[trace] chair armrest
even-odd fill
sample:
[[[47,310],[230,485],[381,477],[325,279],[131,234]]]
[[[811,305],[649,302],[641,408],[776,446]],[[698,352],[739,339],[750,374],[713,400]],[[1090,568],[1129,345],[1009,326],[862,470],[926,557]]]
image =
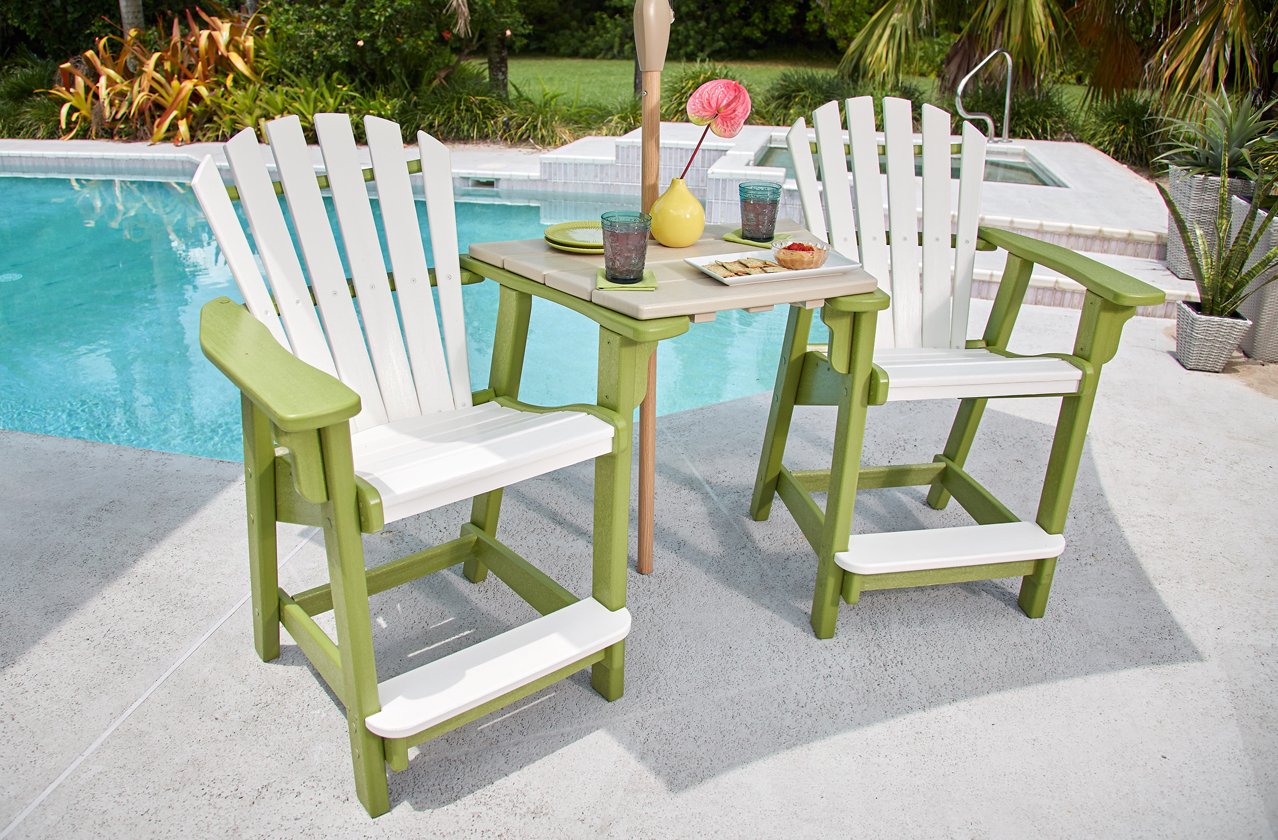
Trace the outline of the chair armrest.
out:
[[[491,400],[502,406],[533,414],[548,414],[560,412],[576,412],[590,415],[607,423],[619,430],[623,429],[626,423],[623,417],[617,412],[595,404],[582,403],[551,406],[545,406],[529,403],[506,396],[496,396]]]
[[[1098,262],[1062,246],[1005,230],[981,226],[978,231],[979,239],[1003,249],[1027,261],[1053,270],[1085,287],[1089,291],[1116,305],[1133,307],[1157,305],[1164,302],[1165,296],[1162,290],[1134,278],[1116,269]]]
[[[683,316],[640,320],[621,314],[602,306],[555,289],[466,255],[461,255],[461,265],[462,269],[493,280],[505,287],[551,301],[577,312],[583,315],[609,331],[638,342],[655,342],[683,334],[689,329],[689,319]]]
[[[336,378],[299,360],[277,342],[264,325],[242,306],[224,296],[207,302],[201,310],[200,344],[205,356],[266,414],[272,424],[284,432],[298,432],[318,429],[348,420],[360,412],[360,396]]]

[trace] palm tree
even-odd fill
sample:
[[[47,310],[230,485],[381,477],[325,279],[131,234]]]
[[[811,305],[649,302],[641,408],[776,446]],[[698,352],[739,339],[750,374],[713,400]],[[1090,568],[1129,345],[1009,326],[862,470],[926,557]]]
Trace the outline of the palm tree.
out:
[[[1179,22],[1164,44],[1154,54],[1148,66],[1151,84],[1179,111],[1226,85],[1234,90],[1251,94],[1261,101],[1268,101],[1275,91],[1275,62],[1278,57],[1278,7],[1269,0],[1183,0]]]
[[[977,0],[964,8],[963,16],[967,21],[945,60],[941,83],[951,90],[964,74],[992,49],[1001,47],[1012,53],[1018,86],[1031,86],[1054,70],[1059,60],[1062,42],[1069,27],[1057,0]],[[889,0],[870,19],[845,52],[840,65],[842,71],[851,76],[886,82],[897,82],[907,54],[918,37],[936,18],[936,0]]]
[[[1271,0],[996,0],[959,1],[951,17],[965,22],[959,37],[946,58],[941,82],[950,89],[974,63],[995,47],[1007,49],[1014,57],[1018,85],[1031,86],[1055,70],[1065,40],[1073,36],[1094,59],[1088,83],[1092,95],[1108,96],[1147,83],[1175,110],[1182,111],[1224,86],[1267,100],[1277,92],[1275,62],[1278,57],[1278,5]],[[896,82],[909,50],[921,34],[934,24],[941,0],[886,0],[848,47],[839,66],[848,75],[880,81]]]
[[[125,34],[134,29],[141,29],[145,26],[142,0],[119,0],[122,30]]]

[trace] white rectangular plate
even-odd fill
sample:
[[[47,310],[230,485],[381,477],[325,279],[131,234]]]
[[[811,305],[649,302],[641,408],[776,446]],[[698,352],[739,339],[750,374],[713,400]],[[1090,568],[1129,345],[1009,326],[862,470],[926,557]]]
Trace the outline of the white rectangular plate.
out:
[[[706,266],[718,262],[729,262],[745,258],[767,259],[775,262],[770,252],[757,249],[729,254],[686,258],[685,262],[721,283],[731,286],[767,282],[772,282],[836,274],[860,267],[860,263],[849,259],[834,251],[830,251],[825,263],[817,268],[723,278],[710,271]]]

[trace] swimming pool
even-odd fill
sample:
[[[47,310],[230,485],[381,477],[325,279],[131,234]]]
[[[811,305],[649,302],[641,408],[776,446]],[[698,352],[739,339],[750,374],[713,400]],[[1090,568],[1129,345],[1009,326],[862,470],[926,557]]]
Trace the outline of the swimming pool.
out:
[[[204,358],[198,346],[198,311],[212,297],[240,297],[187,184],[166,182],[0,177],[0,322],[0,428],[232,460],[241,459],[238,393]],[[661,345],[658,413],[672,413],[770,389],[786,313],[778,310],[761,314],[729,313]],[[567,309],[536,301],[521,397],[550,405],[594,399],[597,334],[593,323]],[[549,223],[591,217],[618,206],[618,199],[507,197],[462,196],[456,208],[462,249],[472,242],[537,237]],[[474,388],[486,384],[497,305],[497,285],[487,281],[464,290]]]
[[[1064,187],[1064,183],[1054,175],[1040,162],[1023,149],[993,146],[988,149],[983,178],[984,182],[1054,187]],[[794,178],[793,158],[787,146],[769,146],[757,162],[756,166],[784,168],[787,179]],[[951,178],[958,179],[960,157],[956,153],[951,159]],[[922,175],[922,158],[915,158],[915,175]],[[886,165],[886,156],[880,155],[881,172]],[[851,160],[849,151],[848,166],[851,171]],[[814,159],[819,174],[819,160]]]

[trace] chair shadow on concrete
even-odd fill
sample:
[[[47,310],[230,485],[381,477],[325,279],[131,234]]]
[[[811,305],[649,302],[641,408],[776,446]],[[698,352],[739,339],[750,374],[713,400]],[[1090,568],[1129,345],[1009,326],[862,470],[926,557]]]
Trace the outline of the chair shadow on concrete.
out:
[[[438,739],[414,754],[408,772],[391,775],[392,799],[426,811],[456,802],[503,778],[595,736],[609,737],[673,791],[694,787],[745,765],[895,718],[984,696],[1105,673],[1202,659],[1151,584],[1105,495],[1089,448],[1084,457],[1066,536],[1068,542],[1044,619],[1030,620],[1017,609],[1014,580],[867,593],[858,605],[841,610],[836,638],[818,641],[807,625],[816,561],[786,510],[777,504],[769,521],[753,523],[747,513],[767,397],[754,397],[662,418],[658,455],[656,574],[630,574],[628,599],[636,628],[628,641],[626,695],[611,705],[592,693],[584,673]],[[491,579],[481,597],[460,575],[448,575],[374,599],[380,660],[392,674],[520,621],[526,606]],[[546,570],[578,593],[588,591],[591,472],[577,468],[519,486],[508,494],[504,516],[516,549],[546,561]],[[1031,514],[1037,502],[1037,482],[999,487],[999,476],[1029,474],[1045,462],[1050,423],[990,409],[969,466],[994,484],[1014,512]],[[950,420],[949,405],[913,403],[873,413],[866,451],[869,462],[916,457],[908,441],[941,441]],[[938,512],[924,506],[922,490],[863,492],[858,500],[856,528],[866,530],[966,524],[958,508]],[[830,439],[828,417],[799,415],[791,445],[797,465],[817,465]],[[439,539],[456,525],[445,516],[409,522],[388,541]],[[304,659],[286,648],[281,664],[304,665]],[[334,699],[333,737],[341,735],[340,707]],[[405,546],[387,544],[387,558]]]

